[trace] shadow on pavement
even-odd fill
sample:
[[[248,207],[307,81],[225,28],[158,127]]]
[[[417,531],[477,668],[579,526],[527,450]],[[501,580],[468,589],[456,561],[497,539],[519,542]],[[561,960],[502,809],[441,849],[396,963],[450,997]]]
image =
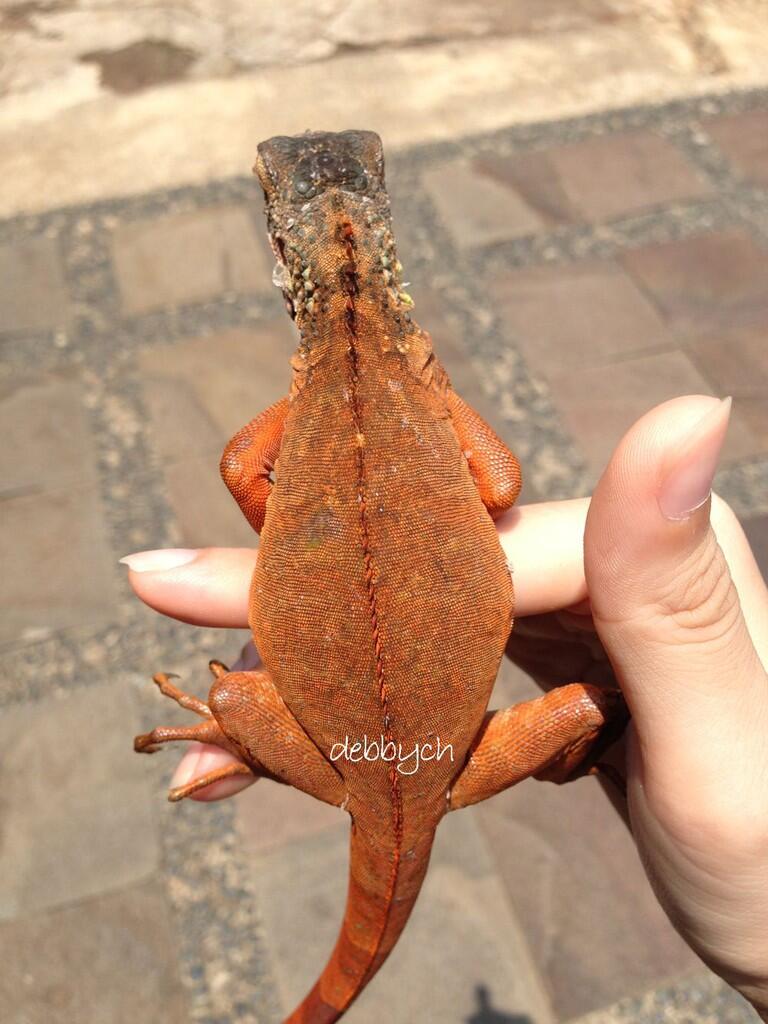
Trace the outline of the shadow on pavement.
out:
[[[475,995],[477,1003],[477,1010],[465,1020],[465,1024],[535,1024],[527,1014],[509,1013],[496,1009],[492,1006],[492,997],[489,989],[485,984],[480,984],[475,987]]]

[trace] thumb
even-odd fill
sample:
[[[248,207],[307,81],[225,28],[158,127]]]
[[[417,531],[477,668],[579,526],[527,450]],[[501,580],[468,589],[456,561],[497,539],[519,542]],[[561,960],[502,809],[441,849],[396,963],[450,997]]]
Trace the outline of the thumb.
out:
[[[585,571],[595,625],[614,667],[631,710],[642,760],[648,768],[647,756],[680,772],[722,771],[723,763],[712,764],[713,751],[723,752],[723,737],[738,746],[756,726],[764,732],[768,716],[766,677],[749,635],[728,566],[710,524],[710,490],[730,413],[730,401],[692,395],[665,403],[644,416],[622,440],[598,485],[589,511],[585,533]]]

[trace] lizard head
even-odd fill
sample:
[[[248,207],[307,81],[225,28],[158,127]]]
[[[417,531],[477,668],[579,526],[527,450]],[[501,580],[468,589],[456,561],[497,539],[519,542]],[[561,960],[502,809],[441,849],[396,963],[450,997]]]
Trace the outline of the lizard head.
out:
[[[277,136],[259,144],[254,169],[260,180],[270,211],[298,209],[330,190],[338,190],[358,196],[372,196],[382,191],[384,187],[382,144],[379,136],[372,131],[349,130],[340,132],[310,132],[297,136]]]
[[[309,132],[296,136],[276,136],[259,144],[254,168],[265,194],[268,234],[277,263],[272,280],[282,290],[290,315],[303,323],[317,305],[318,296],[327,297],[349,288],[349,255],[346,247],[351,235],[355,238],[357,275],[363,275],[375,265],[379,277],[396,262],[391,227],[389,199],[385,188],[383,151],[380,137],[372,131],[349,130],[340,132]]]
[[[330,221],[342,219],[358,221],[363,210],[390,210],[384,182],[384,165],[382,145],[379,136],[372,131],[348,130],[340,132],[309,132],[296,136],[276,136],[259,144],[254,168],[265,194],[268,233],[278,264],[286,265],[286,248],[290,238],[293,248],[304,248],[309,238],[328,238]]]

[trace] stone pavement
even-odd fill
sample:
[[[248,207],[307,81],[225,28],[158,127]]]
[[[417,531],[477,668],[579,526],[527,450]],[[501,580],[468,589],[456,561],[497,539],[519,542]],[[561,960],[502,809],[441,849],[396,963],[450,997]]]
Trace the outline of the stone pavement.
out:
[[[175,757],[136,758],[129,749],[133,733],[174,716],[147,680],[158,667],[178,671],[192,690],[205,694],[208,656],[231,657],[243,638],[164,621],[130,598],[117,558],[130,551],[164,545],[248,545],[254,540],[216,475],[220,450],[233,431],[286,391],[293,332],[274,289],[258,191],[251,178],[238,178],[16,217],[0,223],[0,412],[5,510],[0,738],[4,828],[0,854],[0,1001],[11,1024],[80,1024],[277,1022],[326,960],[343,907],[347,824],[339,813],[264,782],[223,806],[166,805],[162,794]],[[768,563],[768,91],[756,91],[515,128],[401,151],[388,165],[400,254],[411,278],[417,318],[431,333],[457,388],[519,453],[526,473],[525,500],[587,494],[621,431],[649,406],[682,392],[733,393],[735,414],[717,487],[741,516],[764,568]],[[743,1022],[755,1019],[743,1002],[704,970],[667,924],[648,889],[628,835],[591,779],[561,790],[529,782],[443,824],[426,888],[399,948],[347,1018],[351,1024],[382,1020],[514,1024],[641,1022]],[[505,704],[533,692],[529,678],[505,664],[494,700]]]
[[[375,129],[388,140],[388,150],[553,118],[762,86],[768,82],[768,34],[765,30],[765,0],[388,0],[292,0],[181,0],[0,0],[0,217],[189,184],[198,184],[244,173],[259,138],[302,131],[309,125],[331,131],[357,126]]]

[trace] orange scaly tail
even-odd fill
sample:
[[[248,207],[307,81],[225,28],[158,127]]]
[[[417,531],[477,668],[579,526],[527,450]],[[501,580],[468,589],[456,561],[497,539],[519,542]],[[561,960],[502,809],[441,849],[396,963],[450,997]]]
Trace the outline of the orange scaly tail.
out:
[[[409,917],[419,892],[427,867],[434,834],[433,827],[420,837],[413,848],[401,847],[365,832],[362,828],[353,826],[351,835],[350,876],[345,914],[333,953],[313,988],[283,1024],[332,1024],[339,1019],[384,962],[397,941]]]

